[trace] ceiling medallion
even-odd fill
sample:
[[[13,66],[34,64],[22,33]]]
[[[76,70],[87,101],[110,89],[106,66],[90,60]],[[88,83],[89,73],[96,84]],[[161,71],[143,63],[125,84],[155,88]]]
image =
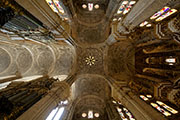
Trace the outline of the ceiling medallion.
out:
[[[86,57],[86,61],[85,59],[86,64],[91,66],[94,65],[96,60],[95,60],[94,56],[90,56]]]

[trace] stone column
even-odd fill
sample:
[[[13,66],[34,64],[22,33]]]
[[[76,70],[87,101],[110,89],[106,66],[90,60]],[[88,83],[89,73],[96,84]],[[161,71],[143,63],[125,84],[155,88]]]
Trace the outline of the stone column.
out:
[[[113,105],[111,101],[108,101],[106,109],[108,115],[108,119],[111,120],[121,120],[120,116],[114,105]]]
[[[180,107],[180,89],[172,89],[172,91],[168,93],[167,97],[169,101],[176,105],[176,106]]]
[[[116,98],[118,98],[121,102],[127,109],[131,111],[131,112],[135,117],[138,120],[167,120],[163,115],[154,109],[149,105],[143,101],[137,96],[135,95],[131,92],[127,91],[125,93],[125,90],[121,89],[116,86],[115,90],[117,93]]]
[[[45,120],[51,111],[57,106],[60,101],[63,101],[67,99],[70,93],[70,87],[67,83],[63,82],[58,82],[54,83],[52,88],[47,95],[34,105],[19,117],[17,120],[24,120],[28,118],[28,120]]]

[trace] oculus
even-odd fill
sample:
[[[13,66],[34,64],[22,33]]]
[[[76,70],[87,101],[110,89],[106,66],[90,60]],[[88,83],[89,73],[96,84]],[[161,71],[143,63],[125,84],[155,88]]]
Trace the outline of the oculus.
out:
[[[90,56],[86,57],[86,61],[85,59],[86,64],[91,66],[94,65],[96,60],[95,60],[94,56]]]

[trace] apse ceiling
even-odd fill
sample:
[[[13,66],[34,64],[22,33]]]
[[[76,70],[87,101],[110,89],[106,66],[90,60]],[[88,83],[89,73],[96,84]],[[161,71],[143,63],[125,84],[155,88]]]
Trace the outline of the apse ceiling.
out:
[[[108,7],[109,0],[92,0],[94,1],[88,0],[73,0],[71,5],[70,10],[72,13],[72,35],[75,41],[80,45],[87,45],[92,44],[103,43],[107,38],[110,32],[110,24],[108,20],[107,19],[108,16],[106,16],[107,11]]]
[[[73,0],[73,4],[74,10],[77,16],[76,16],[78,20],[84,23],[86,23],[91,24],[100,22],[105,16],[109,1],[110,0]]]

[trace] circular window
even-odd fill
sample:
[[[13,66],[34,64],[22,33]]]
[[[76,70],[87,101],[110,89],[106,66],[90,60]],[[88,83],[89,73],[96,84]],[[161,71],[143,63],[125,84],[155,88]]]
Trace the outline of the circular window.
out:
[[[84,4],[83,3],[82,8],[86,9],[88,7],[86,6],[88,5]]]
[[[94,115],[95,117],[99,117],[100,116],[99,113],[95,113]]]
[[[99,7],[99,5],[97,4],[93,7],[96,9],[100,8]]]
[[[82,117],[86,118],[85,117],[88,115],[86,113],[82,113]]]

